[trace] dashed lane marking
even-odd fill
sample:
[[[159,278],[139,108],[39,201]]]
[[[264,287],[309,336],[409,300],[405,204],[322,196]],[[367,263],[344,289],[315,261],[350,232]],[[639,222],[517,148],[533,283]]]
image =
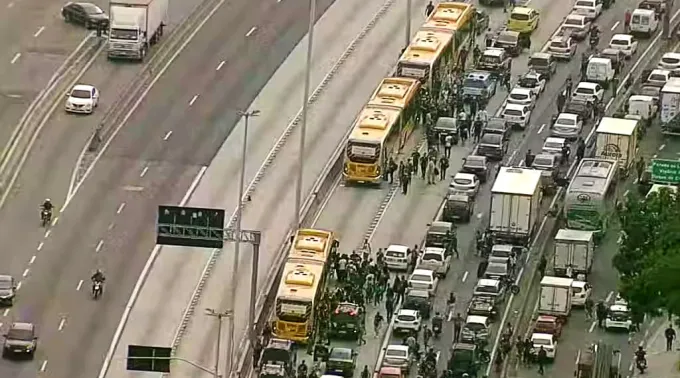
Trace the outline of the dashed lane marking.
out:
[[[619,26],[620,22],[621,21],[617,21],[611,28],[610,30],[613,31]]]
[[[79,291],[80,291],[84,282],[85,281],[81,279],[77,285],[76,290]]]
[[[60,217],[56,217],[52,222],[52,226],[56,226],[57,222],[58,224],[59,218]]]
[[[593,321],[590,326],[588,332],[591,333],[592,333],[597,323],[596,321]]]
[[[171,130],[167,132],[163,139],[165,141],[167,141],[169,139],[173,132]]]
[[[22,286],[22,281],[19,281],[17,285],[17,286],[16,290],[18,291]]]
[[[249,37],[255,32],[257,28],[254,25],[248,32],[247,34],[246,32],[246,37]]]
[[[466,282],[467,278],[468,278],[469,272],[467,271],[466,270],[462,278],[462,282]]]
[[[44,242],[40,242],[37,248],[37,251],[43,250],[42,249],[44,246]]]
[[[19,59],[21,57],[21,53],[16,53],[12,59],[11,62],[11,64],[15,64]]]
[[[44,236],[44,238],[48,238],[50,236],[51,232],[51,230],[47,230]]]
[[[66,318],[64,318],[62,317],[59,323],[58,330],[58,331],[62,331],[64,327],[66,322]]]
[[[124,209],[126,205],[126,203],[124,202],[120,204],[116,212],[116,214],[121,214]]]
[[[193,96],[189,103],[189,106],[192,106],[198,98],[199,96],[198,94]]]
[[[27,264],[31,265],[35,262],[36,258],[36,255],[33,255],[29,261],[29,263]]]
[[[539,129],[537,133],[540,134],[541,134],[546,126],[546,124],[542,124]]]
[[[103,240],[100,240],[97,245],[95,250],[97,253],[101,251],[102,248],[104,243]]]
[[[10,311],[10,309],[8,308],[6,309],[5,309],[3,313],[3,317],[9,316],[8,315]]]
[[[22,276],[23,278],[27,277],[29,273],[29,269],[27,268],[26,268],[23,273]]]
[[[224,66],[225,62],[226,61],[221,61],[218,66],[217,65],[216,71],[218,71]]]
[[[47,363],[48,361],[46,360],[44,361],[43,361],[40,368],[40,372],[44,372],[46,371]]]
[[[140,177],[144,177],[148,171],[149,169],[148,165],[147,167],[146,165],[140,174]]]
[[[40,36],[41,33],[45,30],[45,26],[41,26],[34,34],[33,36],[36,38]]]

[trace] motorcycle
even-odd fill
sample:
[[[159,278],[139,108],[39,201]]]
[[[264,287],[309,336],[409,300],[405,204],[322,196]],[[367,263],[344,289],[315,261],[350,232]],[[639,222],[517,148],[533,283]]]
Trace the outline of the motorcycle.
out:
[[[41,212],[41,223],[42,227],[46,227],[51,221],[52,213],[50,210],[46,209],[42,209]]]
[[[644,374],[647,367],[647,363],[646,359],[637,359],[636,364],[638,370],[640,374]]]
[[[597,36],[591,36],[589,40],[590,49],[593,50],[598,46],[599,42],[599,37]]]
[[[439,337],[441,334],[442,330],[442,326],[441,322],[437,322],[433,321],[432,324],[432,330],[435,338],[439,338]]]
[[[93,282],[93,287],[92,291],[93,299],[97,300],[102,294],[103,293],[102,282],[98,281],[94,281],[96,282]]]

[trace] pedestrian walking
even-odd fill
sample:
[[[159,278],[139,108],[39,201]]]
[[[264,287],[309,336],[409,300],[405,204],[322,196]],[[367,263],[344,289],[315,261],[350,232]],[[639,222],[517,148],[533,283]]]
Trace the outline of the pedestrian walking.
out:
[[[407,193],[411,178],[410,174],[408,172],[404,172],[404,173],[400,179],[401,184],[402,188],[402,192],[405,196]]]
[[[435,171],[436,167],[434,160],[435,159],[429,159],[428,163],[427,164],[427,184],[435,184],[436,182],[435,177],[436,179],[436,175]]]
[[[672,325],[669,324],[668,328],[664,331],[664,335],[666,339],[666,351],[672,351],[673,342],[676,337],[676,333],[674,329],[673,330]]]
[[[463,322],[463,320],[460,313],[457,313],[455,318],[454,319],[454,343],[455,343],[459,342],[460,334],[462,328]]]
[[[538,372],[541,375],[545,374],[544,373],[544,366],[547,360],[547,353],[541,345],[540,348],[537,354]]]
[[[418,175],[418,168],[420,161],[420,154],[418,150],[414,150],[411,155],[411,159],[413,163],[413,173],[416,175]]]
[[[430,1],[427,5],[425,9],[425,16],[428,17],[431,15],[435,8],[432,1]]]
[[[426,155],[424,155],[420,157],[420,164],[422,179],[425,180],[426,178],[426,170],[428,162],[428,159]]]
[[[447,158],[448,157],[442,156],[440,159],[439,166],[440,180],[442,181],[446,179],[446,172],[449,166],[449,162]]]
[[[644,172],[645,167],[645,163],[644,159],[641,155],[637,161],[636,161],[635,165],[637,176],[637,182],[641,182],[640,181]]]
[[[445,139],[444,146],[444,155],[447,159],[450,158],[450,155],[453,143],[453,136],[451,135],[447,135]]]
[[[386,314],[387,318],[387,322],[391,322],[392,317],[394,310],[394,304],[392,300],[389,300],[385,302]]]
[[[380,312],[377,312],[374,318],[373,325],[374,325],[374,329],[375,337],[378,338],[380,334],[381,326],[382,328],[382,323],[384,319]]]
[[[589,297],[585,300],[584,307],[586,315],[586,319],[591,320],[593,319],[593,309],[594,305],[593,300]]]

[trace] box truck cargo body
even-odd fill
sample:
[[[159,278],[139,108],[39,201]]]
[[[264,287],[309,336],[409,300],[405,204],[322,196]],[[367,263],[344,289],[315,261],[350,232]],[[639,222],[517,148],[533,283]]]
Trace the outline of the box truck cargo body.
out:
[[[501,167],[499,173],[496,178],[492,189],[490,211],[489,228],[495,240],[511,243],[527,244],[530,240],[540,215],[541,187],[541,170],[507,167]]]
[[[594,250],[594,233],[591,231],[585,231],[565,229],[560,229],[554,238],[554,271],[556,276],[574,278],[578,275],[589,273],[592,266]]]
[[[623,119],[607,117],[603,117],[598,125],[596,132],[596,145],[595,158],[617,160],[619,169],[626,171],[631,167],[635,159],[637,148],[637,135],[638,121],[634,119]]]
[[[680,108],[680,78],[671,77],[667,82],[662,89],[660,93],[660,114],[661,128],[663,133],[673,135],[680,135]]]
[[[129,59],[143,61],[150,47],[160,39],[163,33],[163,28],[167,23],[168,15],[168,0],[116,0],[110,2],[109,8],[110,20],[107,47],[107,54],[109,58]]]
[[[538,307],[538,313],[541,315],[549,315],[563,317],[567,317],[570,313],[572,306],[572,298],[573,292],[572,285],[574,280],[569,278],[556,277],[550,276],[544,276],[540,285],[540,293]]]

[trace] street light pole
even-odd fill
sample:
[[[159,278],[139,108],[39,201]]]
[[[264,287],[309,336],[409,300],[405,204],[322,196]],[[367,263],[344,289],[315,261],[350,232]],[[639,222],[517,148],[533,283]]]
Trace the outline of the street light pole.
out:
[[[252,242],[253,251],[252,262],[251,288],[249,308],[249,334],[251,345],[254,348],[256,344],[257,335],[255,327],[256,317],[255,310],[257,295],[258,293],[257,286],[259,258],[260,238],[260,233],[258,232],[255,236]]]
[[[259,110],[245,111],[247,112],[240,111],[239,115],[243,117],[244,121],[244,128],[241,159],[241,169],[239,182],[238,203],[235,218],[236,222],[235,226],[236,232],[236,238],[234,248],[234,252],[233,267],[231,281],[231,296],[229,312],[233,313],[234,309],[234,303],[236,299],[236,291],[238,283],[237,275],[240,256],[240,237],[242,225],[242,216],[245,179],[246,162],[247,156],[247,148],[249,121],[251,117],[256,117],[260,114]],[[234,340],[234,321],[229,324],[228,350],[227,361],[227,368],[230,375],[231,373],[233,360],[232,359]]]
[[[405,44],[404,48],[408,48],[408,47],[410,43],[411,33],[412,11],[412,0],[407,0],[406,3],[406,7],[407,7],[406,11],[405,40]]]
[[[224,318],[231,318],[233,312],[229,311],[219,312],[214,309],[210,308],[205,308],[205,315],[217,318],[218,322],[218,329],[216,342],[216,346],[214,366],[214,378],[220,378],[219,370],[219,366],[221,354],[220,347],[221,349],[222,327],[222,322]],[[231,353],[231,349],[229,352],[228,364],[231,359],[230,355]],[[230,374],[231,370],[230,366],[226,366]],[[229,322],[233,324],[233,321]]]
[[[304,89],[304,93],[302,114],[299,145],[298,168],[295,200],[294,223],[293,228],[298,228],[300,224],[300,217],[302,194],[305,147],[305,141],[309,107],[308,102],[310,89],[313,43],[316,9],[316,0],[310,0],[310,9],[308,31],[308,43],[306,61]]]

